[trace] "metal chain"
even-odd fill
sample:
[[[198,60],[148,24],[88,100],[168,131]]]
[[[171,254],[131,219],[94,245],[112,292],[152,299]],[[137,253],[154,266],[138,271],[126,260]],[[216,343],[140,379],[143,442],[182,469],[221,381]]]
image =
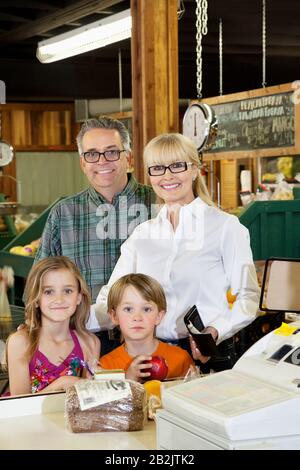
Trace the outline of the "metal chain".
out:
[[[266,87],[266,0],[262,0],[262,87]]]
[[[196,63],[197,69],[196,73],[197,79],[197,96],[199,100],[202,96],[202,36],[207,34],[207,16],[208,0],[196,0]]]
[[[120,114],[123,110],[123,90],[122,71],[122,58],[121,49],[119,49],[118,52],[118,62],[119,80],[119,108]]]
[[[185,9],[184,2],[183,0],[178,0],[177,15],[178,20],[179,20],[183,17],[185,13]]]
[[[220,17],[219,22],[219,95],[222,96],[223,94],[223,33],[222,20]]]

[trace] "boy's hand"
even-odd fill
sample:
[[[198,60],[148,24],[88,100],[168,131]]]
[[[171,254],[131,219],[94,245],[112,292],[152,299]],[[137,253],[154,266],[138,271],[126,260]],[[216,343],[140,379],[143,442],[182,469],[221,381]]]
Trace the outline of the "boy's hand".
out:
[[[153,356],[139,355],[134,358],[134,359],[127,370],[125,374],[125,378],[128,379],[134,380],[138,382],[143,382],[144,379],[150,376],[150,372],[147,372],[147,369],[151,368],[152,364],[144,361],[149,361],[153,358],[151,357]]]

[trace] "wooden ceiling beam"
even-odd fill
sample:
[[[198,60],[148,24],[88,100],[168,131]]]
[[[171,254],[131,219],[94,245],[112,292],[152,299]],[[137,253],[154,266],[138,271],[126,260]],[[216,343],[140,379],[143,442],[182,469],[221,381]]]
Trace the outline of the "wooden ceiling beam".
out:
[[[0,35],[0,42],[17,42],[35,36],[40,35],[56,28],[94,13],[109,8],[114,5],[120,3],[125,0],[102,0],[101,3],[97,0],[81,0],[67,7],[59,9],[52,13],[44,16],[36,20],[30,21],[26,24],[19,27],[13,30]]]

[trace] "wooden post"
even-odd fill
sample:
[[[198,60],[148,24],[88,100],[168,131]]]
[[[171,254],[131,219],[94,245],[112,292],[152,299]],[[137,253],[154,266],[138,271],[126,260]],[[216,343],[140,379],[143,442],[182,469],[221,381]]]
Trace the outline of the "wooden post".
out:
[[[143,149],[147,142],[156,135],[166,132],[178,132],[179,126],[178,85],[178,35],[177,0],[131,0],[132,28],[131,54],[132,58],[132,83],[133,117],[132,127],[133,135],[133,148],[135,175],[140,182],[146,181],[143,163]]]

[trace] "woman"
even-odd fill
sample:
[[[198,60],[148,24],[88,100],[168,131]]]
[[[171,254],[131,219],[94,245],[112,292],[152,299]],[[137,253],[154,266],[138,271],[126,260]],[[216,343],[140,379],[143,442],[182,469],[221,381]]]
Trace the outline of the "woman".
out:
[[[258,306],[259,292],[249,241],[248,231],[235,216],[226,213],[215,207],[210,198],[199,170],[199,160],[197,150],[189,139],[180,134],[163,134],[151,140],[145,148],[144,159],[153,189],[157,196],[159,202],[163,204],[156,218],[139,225],[121,248],[121,254],[108,284],[101,289],[97,299],[96,314],[101,325],[105,323],[106,303],[109,288],[120,277],[131,272],[147,274],[157,279],[163,287],[167,297],[167,312],[156,332],[159,339],[186,347],[188,343],[188,335],[183,318],[188,309],[195,304],[197,307],[207,332],[211,333],[217,344],[223,342],[219,350],[223,357],[222,361],[215,365],[215,371],[230,367],[234,364],[233,343],[233,335],[254,320]],[[191,346],[194,358],[204,363],[211,359],[202,355],[191,340]],[[229,287],[237,297],[231,311],[226,297]]]

